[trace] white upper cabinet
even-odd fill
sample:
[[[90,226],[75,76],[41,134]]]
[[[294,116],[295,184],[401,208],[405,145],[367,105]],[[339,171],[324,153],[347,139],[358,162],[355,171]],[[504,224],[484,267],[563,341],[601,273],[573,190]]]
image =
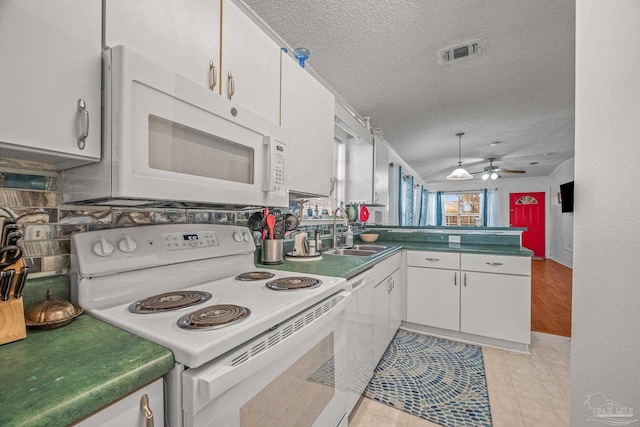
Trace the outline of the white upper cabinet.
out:
[[[105,41],[107,46],[123,45],[140,54],[200,84],[219,96],[225,96],[261,116],[275,123],[279,122],[280,88],[280,47],[230,0],[191,0],[187,2],[176,0],[110,0],[106,2]]]
[[[332,93],[321,84],[292,58],[283,53],[282,58],[281,124],[289,133],[290,137],[289,156],[287,160],[289,177],[289,187],[291,192],[306,195],[329,196],[331,189],[331,179],[333,172],[334,119],[335,98]]]
[[[101,94],[100,90],[101,62],[101,2],[97,0],[58,0],[54,1],[36,0],[3,0],[0,5],[0,56],[2,63],[0,70],[0,156],[4,157],[51,163],[57,170],[99,160],[101,153],[100,136]]]
[[[209,88],[215,79],[216,85],[212,88],[214,92],[219,94],[220,56],[220,0],[190,0],[186,3],[182,0],[107,0],[105,4],[105,44],[110,47],[122,45],[181,75]]]
[[[223,0],[222,15],[222,29],[221,94],[246,107],[255,113],[277,124],[279,120],[280,94],[280,47],[256,24],[235,5],[229,0]]]

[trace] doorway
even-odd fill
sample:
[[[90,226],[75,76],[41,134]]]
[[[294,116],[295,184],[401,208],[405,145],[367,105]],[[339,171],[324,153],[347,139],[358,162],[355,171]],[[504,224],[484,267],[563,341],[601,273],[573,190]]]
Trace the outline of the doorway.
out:
[[[533,251],[535,258],[545,258],[545,192],[529,192],[525,193],[510,193],[510,226],[515,227],[526,227],[527,231],[523,232],[522,237],[522,245],[527,248]]]

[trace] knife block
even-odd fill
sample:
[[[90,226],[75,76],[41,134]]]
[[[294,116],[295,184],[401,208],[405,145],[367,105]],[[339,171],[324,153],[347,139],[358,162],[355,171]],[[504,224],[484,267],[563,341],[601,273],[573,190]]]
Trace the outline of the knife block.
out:
[[[26,338],[26,329],[24,313],[23,298],[14,298],[13,296],[17,282],[17,275],[10,285],[10,298],[6,301],[0,301],[0,345]],[[20,259],[15,263],[9,266],[5,269],[15,268],[19,272],[23,265],[23,260]]]

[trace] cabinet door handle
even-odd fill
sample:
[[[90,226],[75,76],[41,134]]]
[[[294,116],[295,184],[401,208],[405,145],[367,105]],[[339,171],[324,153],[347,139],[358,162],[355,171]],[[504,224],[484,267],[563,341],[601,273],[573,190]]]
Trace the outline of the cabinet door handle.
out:
[[[80,135],[77,140],[77,145],[80,150],[84,150],[86,143],[86,138],[88,137],[89,127],[89,113],[86,107],[86,103],[84,99],[80,98],[77,102],[77,110],[81,113],[83,118],[82,123],[82,130]]]
[[[465,272],[464,277],[464,287],[467,287],[467,275]]]
[[[457,274],[458,273],[454,272],[454,286],[457,286]]]
[[[378,192],[374,192],[374,203],[378,203],[376,202],[380,199],[379,198]]]
[[[426,261],[435,262],[437,262],[441,260],[437,258],[436,258],[425,258]]]
[[[504,263],[494,262],[486,262],[486,265],[493,266],[502,266],[503,264]]]
[[[231,100],[235,92],[235,81],[233,76],[231,72],[228,72],[228,99]]]
[[[213,91],[213,90],[217,83],[217,75],[216,68],[212,61],[211,60],[209,65],[210,75],[210,82],[209,89]]]
[[[140,409],[145,419],[145,427],[154,427],[154,417],[153,413],[150,408],[149,403],[148,395],[144,394],[141,398],[140,403]]]

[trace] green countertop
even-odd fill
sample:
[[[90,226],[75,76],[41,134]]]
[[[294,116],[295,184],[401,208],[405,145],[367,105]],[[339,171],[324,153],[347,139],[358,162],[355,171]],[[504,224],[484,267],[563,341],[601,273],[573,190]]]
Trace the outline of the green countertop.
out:
[[[372,267],[381,260],[404,249],[409,250],[453,252],[476,254],[488,254],[531,257],[534,253],[523,246],[470,243],[453,244],[437,242],[403,241],[394,241],[378,240],[371,245],[387,246],[390,248],[371,257],[350,256],[323,254],[321,260],[313,261],[293,261],[285,259],[282,265],[263,265],[257,262],[259,267],[336,277],[350,278]],[[356,239],[353,244],[367,244]]]
[[[87,315],[83,314],[64,327],[48,330],[28,330],[26,339],[0,346],[0,426],[63,426],[89,414],[161,376],[174,367],[173,354],[167,349]]]

